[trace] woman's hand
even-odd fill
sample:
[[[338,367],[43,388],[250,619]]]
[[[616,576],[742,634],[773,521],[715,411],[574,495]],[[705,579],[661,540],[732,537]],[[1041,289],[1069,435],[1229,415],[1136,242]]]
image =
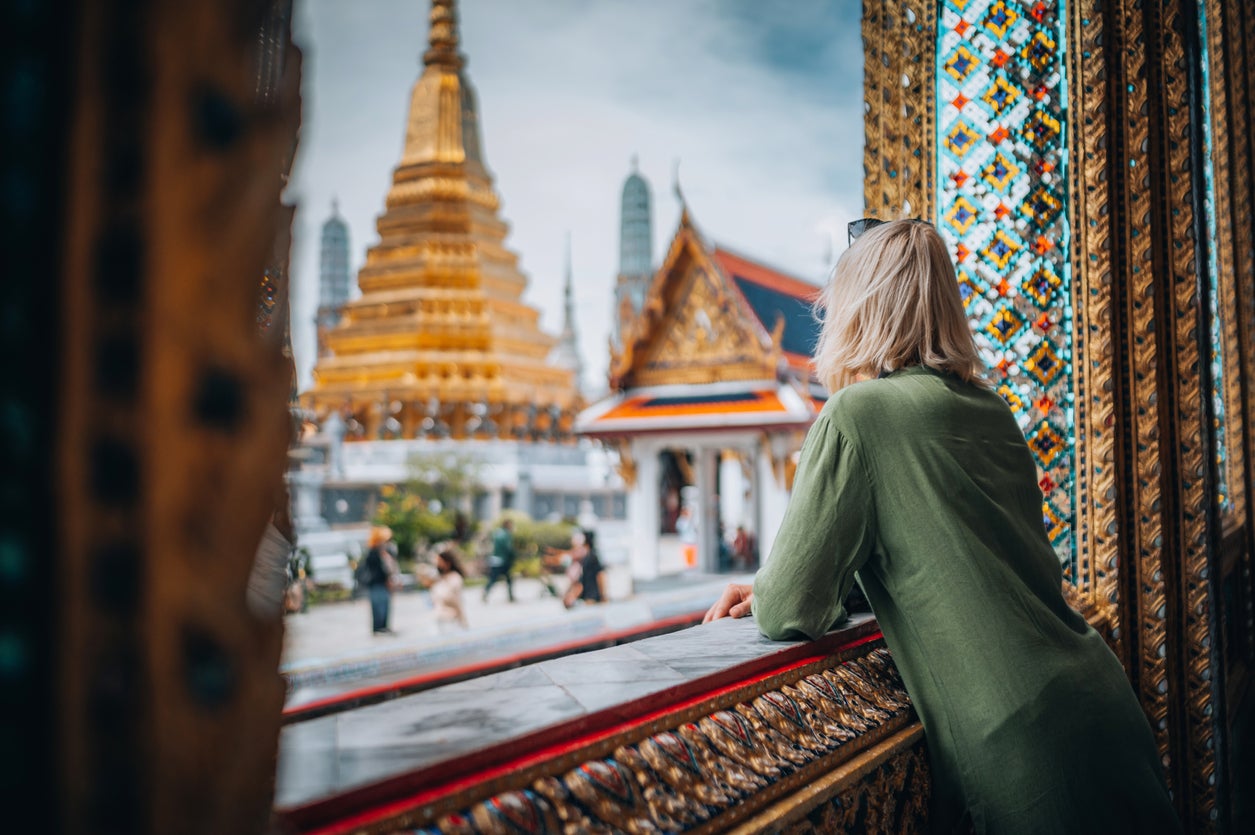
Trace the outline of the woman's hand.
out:
[[[708,611],[701,622],[706,623],[726,617],[739,618],[750,615],[753,597],[753,587],[749,584],[729,584],[720,598]]]

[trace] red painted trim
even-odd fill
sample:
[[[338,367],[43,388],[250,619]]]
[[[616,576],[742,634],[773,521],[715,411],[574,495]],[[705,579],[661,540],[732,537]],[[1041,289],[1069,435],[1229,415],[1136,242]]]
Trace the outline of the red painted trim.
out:
[[[633,396],[599,416],[594,422],[634,419],[649,419],[736,414],[741,416],[758,414],[766,418],[774,417],[778,414],[787,412],[787,408],[780,400],[776,389],[748,389],[738,392],[728,392],[729,400],[657,406],[648,404],[661,396],[647,394]],[[739,395],[749,395],[753,400],[731,400]]]
[[[782,350],[782,354],[791,367],[799,371],[805,371],[809,373],[813,376],[813,359],[811,356],[794,353]]]
[[[616,438],[629,438],[647,435],[721,433],[725,432],[746,431],[760,432],[765,431],[788,431],[806,429],[813,423],[815,416],[809,415],[790,423],[734,424],[703,426],[685,426],[645,427],[634,429],[599,429],[587,428],[577,434],[585,437],[609,439]]]
[[[681,711],[703,701],[725,695],[771,677],[879,639],[882,635],[875,620],[780,651],[651,695],[564,722],[474,752],[320,800],[276,812],[294,831],[324,835],[340,835],[403,813],[496,778],[565,755],[613,735]]]
[[[713,254],[714,258],[730,279],[737,277],[807,302],[812,304],[823,288],[795,277],[783,273],[768,266],[729,252],[725,250],[716,248]]]
[[[301,704],[283,711],[283,724],[289,724],[372,704],[473,678],[583,651],[610,646],[672,631],[679,627],[698,624],[707,610],[703,610],[676,616],[621,630],[605,631],[583,638],[472,664],[444,669],[358,689]]]

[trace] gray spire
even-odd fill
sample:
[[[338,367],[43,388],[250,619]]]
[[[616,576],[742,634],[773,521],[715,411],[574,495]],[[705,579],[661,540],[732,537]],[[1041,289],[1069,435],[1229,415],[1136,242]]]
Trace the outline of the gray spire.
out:
[[[349,298],[350,281],[348,225],[339,214],[338,200],[333,197],[331,215],[322,225],[321,236],[319,301],[315,318],[318,356],[323,357],[327,352],[326,335],[339,324],[343,308]]]
[[[578,336],[576,332],[570,233],[567,231],[566,242],[564,296],[564,319],[563,328],[558,342],[550,356],[550,361],[556,366],[570,370],[574,373],[577,390],[583,390],[583,364],[578,344]]]
[[[571,239],[569,230],[566,235],[565,277],[564,296],[564,327],[563,332],[564,336],[568,334],[575,335],[574,316],[573,285],[571,255]]]
[[[637,169],[637,161],[634,155],[632,162],[632,171],[624,183],[621,200],[621,222],[619,275],[627,276],[645,276],[652,273],[652,233],[651,200],[648,185]]]
[[[338,199],[332,198],[332,214],[323,225],[321,236],[320,283],[319,307],[337,311],[348,300],[350,283],[349,264],[349,246],[348,227],[338,210]]]

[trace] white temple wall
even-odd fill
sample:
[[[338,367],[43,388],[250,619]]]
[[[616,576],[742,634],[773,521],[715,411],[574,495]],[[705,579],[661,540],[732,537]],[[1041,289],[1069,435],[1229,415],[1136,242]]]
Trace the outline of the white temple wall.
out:
[[[789,496],[788,492],[777,478],[772,462],[772,455],[760,445],[755,452],[756,489],[758,493],[759,515],[759,523],[760,527],[758,531],[760,564],[767,562],[775,538],[783,519]],[[771,438],[772,450],[778,458],[783,457],[785,438]]]
[[[636,439],[631,443],[631,456],[636,465],[636,480],[628,495],[628,518],[632,532],[629,562],[633,579],[655,579],[660,573],[659,534],[661,523],[658,497],[660,476],[659,447],[651,441]]]

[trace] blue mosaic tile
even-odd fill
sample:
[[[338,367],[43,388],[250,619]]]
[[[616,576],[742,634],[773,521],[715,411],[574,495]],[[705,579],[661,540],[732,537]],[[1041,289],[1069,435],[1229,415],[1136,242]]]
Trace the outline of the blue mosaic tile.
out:
[[[1203,120],[1207,163],[1205,170],[1205,201],[1209,248],[1208,278],[1209,282],[1209,317],[1211,349],[1210,363],[1213,386],[1213,429],[1215,448],[1217,481],[1215,487],[1218,507],[1222,513],[1230,512],[1233,507],[1229,486],[1224,392],[1223,388],[1224,370],[1222,315],[1218,299],[1219,291],[1218,281],[1219,267],[1216,250],[1218,241],[1216,213],[1212,131],[1209,117]],[[1204,77],[1201,87],[1203,91],[1203,113],[1211,114],[1209,47],[1208,40],[1208,22],[1204,4],[1199,3],[1200,33],[1203,46],[1202,64]]]
[[[963,303],[997,391],[1011,407],[1038,464],[1045,528],[1067,570],[1073,563],[1075,437],[1069,220],[1066,202],[1067,118],[1064,48],[1065,1],[1018,2],[1014,0],[943,0],[940,5],[936,74],[938,95],[937,144],[938,149],[937,226],[954,255]]]

